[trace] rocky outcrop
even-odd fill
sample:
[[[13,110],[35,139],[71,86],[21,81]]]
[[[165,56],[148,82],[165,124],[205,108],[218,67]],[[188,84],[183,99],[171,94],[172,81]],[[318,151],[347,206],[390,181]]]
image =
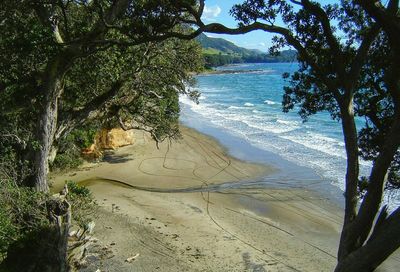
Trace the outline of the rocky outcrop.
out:
[[[112,129],[102,129],[98,134],[96,137],[95,141],[95,145],[96,145],[98,149],[115,149],[119,147],[135,144],[135,140],[134,131],[132,130],[128,130],[126,131],[120,128],[114,128]]]
[[[114,150],[120,147],[134,144],[136,141],[137,131],[133,130],[128,130],[126,131],[120,128],[115,128],[111,129],[103,129],[99,131],[95,137],[94,143],[88,148],[82,149],[82,156],[86,159],[91,160],[101,158],[103,154],[102,150],[107,150],[111,149]]]

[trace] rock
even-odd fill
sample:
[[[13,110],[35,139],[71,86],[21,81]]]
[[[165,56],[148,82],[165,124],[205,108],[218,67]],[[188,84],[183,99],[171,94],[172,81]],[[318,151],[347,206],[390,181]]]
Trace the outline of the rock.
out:
[[[103,155],[102,150],[97,147],[96,143],[94,143],[88,148],[84,148],[81,150],[81,154],[83,158],[90,160],[94,160],[102,157]]]
[[[93,221],[89,222],[85,227],[86,227],[86,231],[88,234],[92,234],[95,226],[95,222]]]
[[[120,128],[115,128],[111,129],[102,129],[98,134],[95,139],[95,143],[97,148],[100,149],[115,149],[122,146],[131,145],[135,143],[135,138],[133,130],[128,130],[126,131]]]
[[[74,225],[70,227],[69,230],[69,237],[77,237],[77,235],[80,230],[81,229],[77,226]]]

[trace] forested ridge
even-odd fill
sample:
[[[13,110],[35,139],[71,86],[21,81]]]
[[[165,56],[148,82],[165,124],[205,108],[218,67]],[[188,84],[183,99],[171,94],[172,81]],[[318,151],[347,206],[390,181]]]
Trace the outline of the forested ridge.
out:
[[[202,50],[205,62],[205,67],[207,68],[220,66],[229,64],[246,63],[265,63],[288,62],[296,61],[296,56],[297,54],[295,50],[283,50],[274,54],[268,54],[259,50],[245,49],[247,48],[240,47],[231,42],[221,38],[216,38],[208,37],[202,33],[196,39],[204,49]]]

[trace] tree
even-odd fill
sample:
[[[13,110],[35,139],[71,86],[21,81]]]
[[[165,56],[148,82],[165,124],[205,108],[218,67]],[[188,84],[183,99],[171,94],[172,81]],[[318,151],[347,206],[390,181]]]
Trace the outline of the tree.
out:
[[[20,155],[18,160],[31,162],[32,168],[29,183],[39,191],[48,191],[47,177],[49,160],[57,151],[57,141],[77,126],[94,119],[104,123],[120,123],[121,125],[140,128],[150,131],[155,139],[161,139],[166,135],[171,136],[177,133],[178,93],[187,93],[185,84],[192,81],[188,72],[199,68],[199,48],[193,43],[184,43],[172,38],[192,38],[192,34],[186,24],[191,12],[201,13],[202,6],[196,7],[196,0],[171,1],[167,0],[159,1],[98,0],[94,1],[55,0],[43,1],[29,0],[2,1],[0,13],[0,49],[2,53],[0,61],[0,87],[2,123],[2,129],[11,129],[13,135],[24,140],[29,145],[21,152],[13,152]],[[135,120],[135,125],[126,123]]]
[[[372,271],[400,246],[400,206],[389,213],[386,206],[380,208],[385,188],[399,186],[400,136],[400,69],[398,65],[400,56],[398,35],[400,29],[399,0],[389,0],[386,6],[379,1],[343,1],[339,4],[322,6],[317,2],[308,0],[290,1],[279,1],[247,0],[242,4],[233,6],[231,13],[239,23],[239,28],[231,29],[217,23],[199,26],[206,32],[231,34],[242,34],[258,29],[277,34],[273,50],[285,46],[291,46],[298,51],[299,70],[290,77],[290,85],[286,87],[283,102],[283,110],[288,111],[293,109],[296,104],[300,107],[299,113],[305,120],[311,115],[321,111],[329,111],[333,118],[341,121],[347,157],[347,167],[345,181],[345,214],[338,255],[338,263],[335,271]],[[373,161],[373,167],[368,177],[359,177],[359,157]],[[356,116],[365,118],[365,127],[358,130],[355,123]],[[279,27],[276,23],[279,16],[285,25]]]

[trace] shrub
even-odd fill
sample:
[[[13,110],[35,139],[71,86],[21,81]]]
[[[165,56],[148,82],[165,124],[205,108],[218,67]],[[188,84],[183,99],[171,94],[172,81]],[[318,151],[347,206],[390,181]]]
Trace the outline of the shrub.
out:
[[[91,128],[87,128],[89,129],[77,129],[75,130],[67,137],[69,141],[71,141],[75,143],[80,149],[85,148],[89,148],[94,142],[95,136],[97,132],[97,129]]]
[[[96,211],[97,205],[92,194],[88,188],[81,186],[76,183],[72,181],[67,181],[66,183],[68,187],[69,191],[67,195],[67,198],[71,205],[72,211],[72,218],[76,224],[85,229],[87,225],[91,220],[92,221],[95,215]]]
[[[51,165],[51,169],[54,170],[63,170],[74,169],[78,167],[83,163],[83,159],[80,156],[79,152],[77,153],[71,152],[67,152],[69,153],[64,153],[58,154],[55,158],[55,159]]]
[[[93,144],[97,129],[93,128],[82,128],[73,130],[68,136],[60,140],[58,147],[58,151],[57,155],[54,160],[51,164],[51,170],[56,170],[61,171],[63,170],[74,169],[78,167],[83,163],[83,159],[81,157],[81,150],[84,148],[89,148]]]
[[[45,203],[49,199],[49,195],[37,192],[30,188],[24,187],[19,187],[9,180],[0,179],[0,260],[6,257],[7,251],[11,244],[15,244],[22,240],[34,232],[45,227],[49,224],[47,217],[47,213]]]
[[[25,252],[33,245],[42,246],[42,250],[45,250],[42,240],[45,238],[42,236],[52,228],[48,219],[46,206],[51,198],[49,194],[37,192],[31,188],[17,186],[14,182],[0,178],[0,262],[6,258],[11,248],[13,252]],[[67,182],[69,190],[67,199],[71,205],[73,222],[83,228],[86,228],[87,224],[92,220],[95,214],[97,205],[90,191],[86,188],[71,181]],[[50,244],[47,246],[55,246]]]

